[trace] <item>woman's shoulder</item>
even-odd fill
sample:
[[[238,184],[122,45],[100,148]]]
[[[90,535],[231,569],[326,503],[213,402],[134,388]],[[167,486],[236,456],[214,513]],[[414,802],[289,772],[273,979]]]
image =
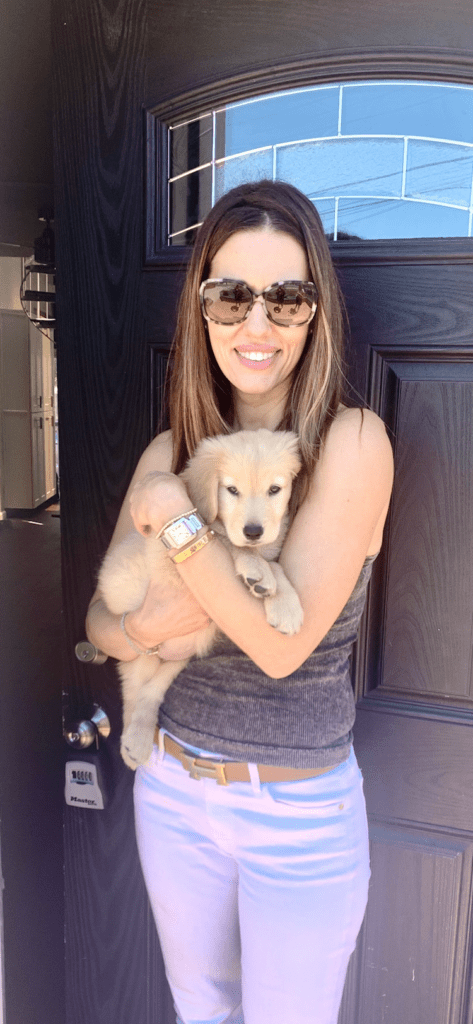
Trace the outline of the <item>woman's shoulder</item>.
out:
[[[368,408],[350,407],[340,404],[336,415],[329,429],[325,447],[330,448],[341,445],[346,446],[346,444],[367,447],[374,446],[392,456],[392,449],[384,422],[377,414]]]
[[[384,422],[378,415],[369,409],[354,408],[341,405],[328,431],[322,450],[316,475],[333,473],[337,475],[341,472],[348,476],[360,474],[368,482],[370,478],[381,477],[385,480],[387,490],[391,490],[393,471],[393,451]]]
[[[172,445],[172,435],[170,429],[159,434],[152,440],[143,453],[138,464],[140,474],[159,471],[168,473],[171,469],[173,452]]]

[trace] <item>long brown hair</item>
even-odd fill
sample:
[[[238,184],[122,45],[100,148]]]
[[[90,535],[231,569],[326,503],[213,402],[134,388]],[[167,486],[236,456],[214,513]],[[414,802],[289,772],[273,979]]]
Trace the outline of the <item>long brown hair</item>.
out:
[[[280,181],[263,180],[238,186],[219,199],[199,229],[179,305],[177,325],[171,355],[172,369],[169,382],[168,405],[173,442],[173,472],[179,474],[203,437],[232,432],[234,415],[232,388],[216,363],[205,329],[199,301],[199,286],[209,275],[212,260],[225,241],[236,232],[266,227],[291,235],[303,248],[308,262],[310,275],[318,290],[317,312],[311,323],[303,353],[296,368],[279,429],[293,430],[299,435],[302,469],[294,484],[291,506],[292,516],[305,497],[322,444],[341,400],[343,385],[343,345],[344,327],[343,304],[328,245],[319,215],[311,201],[293,185]]]

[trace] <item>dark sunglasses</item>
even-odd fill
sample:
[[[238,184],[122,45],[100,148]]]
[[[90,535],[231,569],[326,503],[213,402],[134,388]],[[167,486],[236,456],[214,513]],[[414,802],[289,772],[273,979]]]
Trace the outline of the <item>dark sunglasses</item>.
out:
[[[264,289],[261,293],[257,293],[244,281],[228,279],[210,279],[202,282],[199,291],[201,306],[204,318],[222,325],[232,325],[244,322],[258,297],[263,297],[266,314],[272,323],[282,327],[299,326],[309,323],[315,315],[317,304],[317,288],[312,282],[292,280],[276,282]]]

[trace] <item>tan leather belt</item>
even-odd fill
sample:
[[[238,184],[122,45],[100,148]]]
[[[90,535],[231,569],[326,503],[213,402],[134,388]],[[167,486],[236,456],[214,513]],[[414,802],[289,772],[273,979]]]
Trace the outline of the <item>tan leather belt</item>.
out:
[[[230,782],[251,782],[248,763],[212,760],[203,758],[197,758],[191,755],[179,744],[166,734],[164,734],[164,750],[179,760],[192,779],[210,778],[215,779],[219,785],[226,785]],[[257,765],[260,782],[296,781],[322,775],[332,770],[334,766],[306,770],[264,765]],[[155,731],[155,744],[159,744],[159,730],[158,727]]]

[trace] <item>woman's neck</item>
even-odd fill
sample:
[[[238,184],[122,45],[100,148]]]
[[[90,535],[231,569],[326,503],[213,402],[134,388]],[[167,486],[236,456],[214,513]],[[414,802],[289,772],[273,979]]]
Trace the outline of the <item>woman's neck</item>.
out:
[[[264,427],[270,430],[276,430],[283,416],[286,402],[285,395],[276,400],[274,395],[257,394],[253,395],[243,394],[237,392],[234,397],[234,406],[235,414],[234,425],[236,430],[254,430]]]

